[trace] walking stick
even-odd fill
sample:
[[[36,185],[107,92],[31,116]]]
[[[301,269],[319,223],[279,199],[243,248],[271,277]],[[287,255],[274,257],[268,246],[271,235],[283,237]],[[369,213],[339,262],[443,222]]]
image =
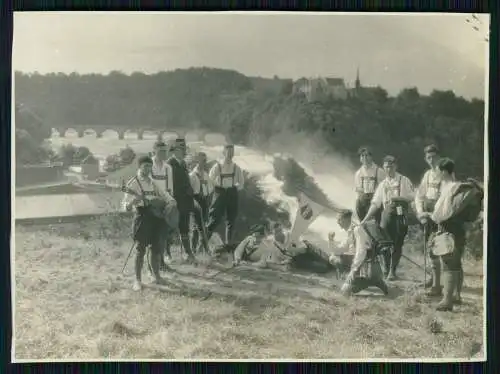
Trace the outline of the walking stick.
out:
[[[427,238],[427,223],[426,221],[423,228],[424,240],[424,288],[426,287],[427,281]]]
[[[124,265],[122,269],[121,273],[123,273],[125,269],[131,255],[133,250],[135,247],[137,243],[138,242],[134,241],[131,247],[128,255]]]

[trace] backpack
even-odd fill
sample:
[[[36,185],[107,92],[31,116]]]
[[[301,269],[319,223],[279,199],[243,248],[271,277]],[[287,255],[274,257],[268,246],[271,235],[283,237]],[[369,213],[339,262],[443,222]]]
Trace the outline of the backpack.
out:
[[[393,242],[384,230],[382,230],[380,226],[374,221],[368,221],[361,226],[370,239],[372,243],[372,253],[374,257],[386,251],[390,250],[393,246]]]
[[[441,224],[451,219],[455,219],[464,222],[473,222],[478,218],[482,210],[484,191],[480,183],[472,179],[469,179],[465,182],[460,182],[451,187],[446,196],[442,196],[442,198],[446,199],[440,209],[434,211],[433,215],[433,219],[436,223]]]

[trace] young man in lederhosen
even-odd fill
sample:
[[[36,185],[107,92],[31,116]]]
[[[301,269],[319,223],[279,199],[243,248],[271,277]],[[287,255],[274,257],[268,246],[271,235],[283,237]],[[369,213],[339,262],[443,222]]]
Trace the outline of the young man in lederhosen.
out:
[[[207,235],[209,239],[218,225],[222,220],[225,215],[226,221],[225,244],[231,244],[234,225],[238,214],[238,192],[242,190],[244,185],[244,177],[241,168],[233,162],[234,150],[234,146],[231,144],[225,146],[223,152],[224,158],[222,162],[217,162],[212,168],[209,173],[210,178],[214,184],[214,192],[212,202],[209,211],[209,217],[207,227]]]
[[[151,245],[150,256],[150,262],[155,282],[160,284],[164,282],[160,275],[159,270],[161,252],[160,233],[164,225],[164,219],[153,214],[152,210],[155,206],[171,202],[173,198],[162,190],[158,188],[151,177],[151,173],[153,162],[149,156],[143,156],[138,159],[138,171],[136,176],[132,177],[126,185],[126,189],[124,199],[122,203],[124,210],[129,211],[134,211],[135,215],[133,227],[133,238],[136,243],[137,254],[135,261],[135,274],[136,278],[134,284],[133,289],[137,291],[141,289],[142,285],[141,280],[142,269],[147,247]]]
[[[463,272],[462,258],[465,250],[466,238],[465,223],[462,210],[462,212],[439,224],[437,232],[452,234],[453,239],[452,252],[439,256],[437,256],[441,262],[443,273],[444,293],[441,301],[436,308],[439,311],[453,311],[453,304],[461,304],[461,292],[464,277]],[[445,158],[438,161],[438,169],[441,174],[441,192],[440,196],[436,202],[432,213],[425,212],[421,215],[429,220],[436,219],[435,214],[443,209],[449,202],[449,198],[456,183],[455,172],[455,164],[453,160]],[[452,297],[456,290],[456,298]]]
[[[340,213],[337,221],[339,226],[348,233],[346,241],[342,245],[342,251],[346,256],[342,258],[333,254],[331,258],[330,262],[341,268],[348,267],[349,269],[345,282],[341,289],[345,295],[349,295],[357,293],[371,286],[378,287],[386,296],[389,290],[382,276],[379,258],[381,253],[385,253],[384,249],[392,243],[384,238],[378,224],[374,220],[357,225],[353,223],[351,211],[348,210]]]
[[[358,152],[362,166],[360,168],[355,174],[354,178],[357,195],[356,204],[356,214],[359,221],[363,220],[369,209],[371,201],[377,187],[381,181],[385,179],[385,173],[379,166],[374,163],[370,149],[366,147],[361,147]],[[377,213],[376,218],[379,222],[380,214]]]
[[[387,177],[378,186],[372,199],[371,205],[367,214],[361,223],[362,224],[373,217],[381,207],[382,211],[380,222],[380,227],[385,230],[393,242],[393,248],[392,253],[386,252],[385,261],[385,274],[388,280],[392,280],[396,279],[396,272],[402,253],[403,244],[408,231],[408,223],[407,219],[410,203],[414,198],[414,189],[410,180],[406,177],[397,172],[397,165],[395,157],[391,156],[386,156],[383,161],[383,167]]]
[[[195,218],[196,228],[193,232],[192,241],[192,246],[196,253],[198,252],[202,244],[206,252],[208,252],[208,246],[206,234],[206,225],[208,218],[208,212],[210,201],[213,191],[213,184],[209,177],[207,170],[207,155],[203,152],[198,152],[194,160],[196,164],[190,174],[191,185],[193,189],[196,208],[194,218]]]
[[[192,263],[196,262],[191,247],[189,237],[189,227],[191,214],[194,213],[194,194],[191,186],[189,174],[186,164],[184,160],[185,156],[185,139],[176,139],[172,146],[171,151],[173,155],[168,161],[168,162],[172,169],[173,179],[173,196],[176,201],[179,214],[179,229],[182,245],[187,256],[187,260]]]
[[[173,194],[173,181],[172,168],[167,162],[169,151],[167,146],[163,140],[158,140],[154,143],[152,160],[153,160],[152,172],[151,176],[152,178],[160,189],[172,196]],[[165,221],[165,227],[161,231],[161,242],[164,247],[164,252],[165,258],[162,254],[161,258],[160,267],[162,270],[166,270],[167,266],[164,262],[170,263],[172,259],[170,250],[172,230]]]
[[[417,216],[421,223],[425,233],[424,239],[426,244],[430,236],[437,231],[438,226],[431,220],[426,217],[425,213],[429,213],[433,212],[436,203],[440,195],[442,177],[439,168],[439,162],[441,158],[438,149],[435,145],[428,145],[424,150],[425,161],[429,165],[429,169],[424,174],[419,187],[416,192],[415,201],[415,205]],[[428,293],[428,296],[442,296],[441,277],[441,263],[439,257],[434,255],[428,248],[426,256],[430,257],[432,274],[431,278],[425,286],[425,288],[431,288]]]

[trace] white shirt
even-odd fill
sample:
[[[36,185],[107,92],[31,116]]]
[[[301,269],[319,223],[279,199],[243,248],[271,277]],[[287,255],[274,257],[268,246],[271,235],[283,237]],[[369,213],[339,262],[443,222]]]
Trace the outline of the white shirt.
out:
[[[436,214],[443,215],[443,211],[445,211],[449,209],[451,205],[451,201],[452,195],[451,196],[452,189],[456,186],[458,182],[452,181],[441,181],[441,192],[439,197],[435,204],[433,214],[432,212],[431,218],[434,222],[439,221],[435,217]]]
[[[190,182],[193,189],[194,194],[199,195],[201,190],[202,196],[207,196],[212,193],[214,188],[213,183],[208,174],[205,170],[201,171],[197,165],[190,173]],[[200,179],[201,176],[201,181]]]
[[[441,173],[436,169],[428,169],[425,173],[419,186],[416,192],[415,199],[415,204],[417,215],[423,213],[424,209],[424,200],[426,199],[436,201],[439,197],[441,193]]]
[[[361,266],[365,260],[367,255],[368,250],[370,250],[373,244],[369,236],[364,229],[360,226],[353,227],[353,233],[351,237],[354,242],[350,244],[355,247],[355,253],[351,268],[352,273],[356,272]]]
[[[216,164],[210,169],[209,176],[215,186],[225,188],[235,187],[239,190],[242,190],[244,186],[244,178],[243,173],[240,167],[233,162],[226,164],[222,162]]]
[[[332,245],[331,249],[334,255],[350,254],[354,255],[356,251],[355,244],[356,243],[354,229],[355,231],[356,225],[352,224],[350,228],[347,231],[347,236],[345,240],[337,244],[331,243]]]
[[[138,197],[143,198],[142,190],[144,193],[144,198],[147,200],[152,200],[159,197],[169,201],[174,199],[167,193],[158,187],[151,177],[143,178],[138,172],[136,176],[131,178],[126,185],[126,188],[133,193],[127,192],[126,191],[122,203],[122,209],[127,212],[127,207],[134,199]],[[136,208],[144,205],[142,199],[133,207]]]
[[[173,190],[173,178],[172,167],[165,161],[161,161],[153,157],[152,175],[151,176],[156,185],[162,190],[172,196]]]
[[[369,168],[364,165],[355,173],[354,179],[356,191],[361,191],[365,193],[374,193],[377,187],[381,181],[385,179],[386,175],[383,169],[382,169],[373,163]]]
[[[414,196],[414,189],[412,184],[410,180],[406,177],[396,172],[394,178],[387,176],[378,186],[372,199],[372,204],[378,207],[387,207],[391,202],[391,197],[400,197],[405,199],[409,202],[413,200]]]

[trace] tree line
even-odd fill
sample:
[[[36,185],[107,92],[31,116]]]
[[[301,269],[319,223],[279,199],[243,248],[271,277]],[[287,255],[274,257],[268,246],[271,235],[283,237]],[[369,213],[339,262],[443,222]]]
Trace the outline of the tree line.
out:
[[[479,99],[466,100],[450,91],[434,91],[428,95],[421,95],[416,88],[406,88],[393,98],[382,88],[361,89],[344,100],[327,97],[318,101],[310,101],[301,93],[294,89],[290,80],[275,78],[267,83],[275,89],[265,89],[266,85],[254,78],[229,70],[206,68],[190,68],[148,75],[142,73],[124,74],[116,71],[106,75],[92,74],[33,74],[15,73],[15,98],[17,106],[22,105],[42,119],[44,131],[37,130],[37,139],[47,135],[47,129],[60,125],[105,124],[132,127],[148,126],[162,128],[186,126],[191,129],[200,128],[225,134],[235,143],[265,148],[270,139],[279,139],[280,134],[301,134],[316,141],[330,151],[346,155],[357,165],[357,149],[364,144],[372,148],[377,159],[388,153],[397,156],[402,171],[415,182],[419,180],[425,167],[421,156],[424,145],[435,142],[446,155],[456,160],[458,177],[483,177],[484,101]],[[23,130],[30,135],[35,126],[27,125],[31,120],[17,120],[16,130]]]

